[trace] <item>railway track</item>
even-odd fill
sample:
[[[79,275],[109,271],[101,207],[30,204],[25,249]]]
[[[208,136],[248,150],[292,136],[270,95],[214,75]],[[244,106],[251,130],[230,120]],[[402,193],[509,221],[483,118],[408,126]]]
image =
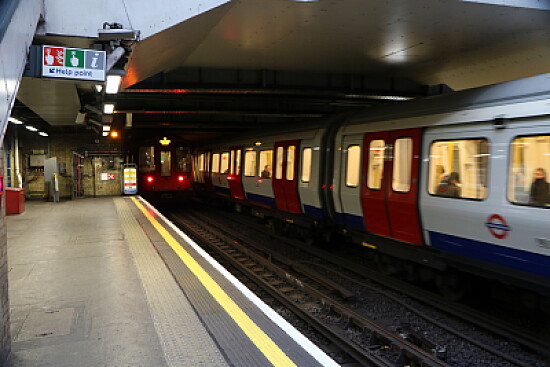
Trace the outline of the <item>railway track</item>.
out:
[[[185,213],[169,213],[170,217],[187,232],[191,231],[201,244],[208,244],[217,255],[236,268],[270,296],[304,320],[308,328],[313,328],[361,365],[388,366],[440,366],[489,365],[530,367],[547,365],[545,361],[536,357],[526,357],[520,353],[509,353],[510,348],[494,348],[487,338],[499,339],[492,336],[481,340],[464,325],[449,327],[447,320],[442,321],[425,313],[425,304],[412,305],[410,300],[404,301],[390,289],[384,290],[365,279],[365,275],[354,271],[333,256],[328,263],[322,251],[315,249],[313,254],[296,241],[267,234],[265,228],[257,227],[245,219],[236,220],[237,216],[204,215],[193,211]],[[450,345],[462,345],[463,352]],[[273,250],[273,241],[277,242],[278,251]],[[401,317],[405,312],[415,316]],[[391,322],[392,316],[397,322]],[[345,268],[346,272],[339,270]]]

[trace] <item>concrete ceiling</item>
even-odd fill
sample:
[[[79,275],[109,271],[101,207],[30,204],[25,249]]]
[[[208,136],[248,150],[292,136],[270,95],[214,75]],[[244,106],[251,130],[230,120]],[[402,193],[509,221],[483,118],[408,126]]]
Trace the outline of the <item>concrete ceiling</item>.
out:
[[[397,0],[331,0],[309,1],[277,0],[235,0],[167,29],[136,44],[131,55],[124,86],[135,89],[117,96],[117,111],[133,113],[135,122],[143,121],[142,127],[183,126],[197,132],[218,129],[220,124],[237,124],[241,128],[266,121],[276,123],[282,119],[298,119],[306,116],[323,115],[373,102],[372,95],[400,94],[414,96],[425,94],[429,85],[446,84],[454,89],[462,89],[550,72],[550,12],[545,2],[526,0],[521,1]],[[81,103],[96,100],[91,85],[39,80],[23,80],[18,98],[51,125],[72,125]],[[74,40],[43,37],[37,43],[73,45]],[[520,3],[526,7],[508,6]],[[90,43],[94,40],[80,39]]]

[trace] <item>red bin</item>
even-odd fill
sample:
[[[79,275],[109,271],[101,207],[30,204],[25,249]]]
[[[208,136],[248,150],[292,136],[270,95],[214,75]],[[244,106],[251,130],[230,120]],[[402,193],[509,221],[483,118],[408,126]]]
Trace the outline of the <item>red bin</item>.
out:
[[[19,214],[25,211],[25,207],[24,209],[25,203],[25,189],[21,188],[13,188],[9,187],[5,188],[6,198],[6,214]]]

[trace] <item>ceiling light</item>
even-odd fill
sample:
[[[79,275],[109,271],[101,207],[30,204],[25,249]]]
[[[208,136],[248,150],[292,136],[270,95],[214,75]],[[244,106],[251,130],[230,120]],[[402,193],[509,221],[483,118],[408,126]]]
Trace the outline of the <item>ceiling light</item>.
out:
[[[38,129],[32,126],[27,126],[29,125],[25,126],[25,128],[29,130],[34,132],[37,131],[38,131]]]
[[[103,107],[103,113],[108,114],[112,114],[114,112],[115,104],[113,103],[105,103]]]
[[[118,93],[118,92],[122,77],[119,75],[107,75],[106,82],[105,93],[108,94],[114,94]]]
[[[20,125],[24,123],[22,121],[12,117],[10,117],[9,116],[8,121],[14,124]]]
[[[101,92],[103,89],[103,85],[101,84],[95,84],[95,86],[94,86],[97,92],[100,93],[101,93]]]
[[[106,132],[110,131],[110,127],[111,129],[110,125],[103,125],[102,127],[102,131],[105,132]]]
[[[43,132],[39,132],[37,133],[41,136],[47,137],[49,135],[47,133]]]
[[[109,134],[109,132],[107,131],[103,131],[102,134],[102,136],[107,137]]]

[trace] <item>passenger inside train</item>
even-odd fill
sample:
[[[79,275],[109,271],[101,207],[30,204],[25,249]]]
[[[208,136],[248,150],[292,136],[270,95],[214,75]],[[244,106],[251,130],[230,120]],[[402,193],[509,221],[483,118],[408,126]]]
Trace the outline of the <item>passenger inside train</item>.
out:
[[[261,178],[271,178],[271,166],[269,165],[265,165],[264,169],[261,173]]]
[[[545,206],[550,204],[550,186],[546,179],[546,174],[544,168],[537,168],[534,172],[534,178],[531,187],[529,201],[529,205],[541,206]]]

